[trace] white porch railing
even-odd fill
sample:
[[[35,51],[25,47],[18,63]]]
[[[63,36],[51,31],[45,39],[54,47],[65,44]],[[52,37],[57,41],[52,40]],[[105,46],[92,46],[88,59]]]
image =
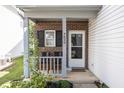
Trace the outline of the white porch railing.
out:
[[[57,56],[58,57],[52,56],[48,56],[46,57],[39,57],[39,66],[38,64],[39,68],[39,71],[43,73],[47,74],[56,75],[54,76],[62,75],[62,58],[60,55],[59,57]],[[34,58],[32,59],[34,60]],[[34,62],[35,62],[36,61],[34,61]]]

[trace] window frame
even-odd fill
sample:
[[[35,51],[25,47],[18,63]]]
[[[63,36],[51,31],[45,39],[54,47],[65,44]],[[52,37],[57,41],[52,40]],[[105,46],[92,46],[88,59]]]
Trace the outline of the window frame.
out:
[[[45,37],[44,35],[45,39],[45,47],[56,47],[56,31],[54,30],[45,30]],[[53,32],[54,33],[54,37],[53,41],[54,39],[53,43],[54,41],[53,45],[47,45],[46,43],[47,38],[49,40],[47,37],[46,39],[46,33],[50,33],[48,32]]]

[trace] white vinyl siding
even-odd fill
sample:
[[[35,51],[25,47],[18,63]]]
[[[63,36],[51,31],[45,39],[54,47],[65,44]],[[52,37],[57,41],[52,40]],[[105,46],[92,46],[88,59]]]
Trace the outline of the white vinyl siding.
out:
[[[89,64],[89,68],[100,80],[104,82],[110,87],[124,87],[124,6],[103,6],[101,10],[99,12],[97,16],[97,17],[89,19],[89,38],[88,36],[89,42],[89,47],[88,51],[89,57],[88,55]]]

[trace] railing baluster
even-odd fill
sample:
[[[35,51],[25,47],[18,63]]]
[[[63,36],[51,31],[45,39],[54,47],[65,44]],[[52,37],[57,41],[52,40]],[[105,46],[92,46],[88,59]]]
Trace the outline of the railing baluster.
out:
[[[50,58],[50,74],[52,74],[52,58]]]
[[[48,58],[46,58],[46,68],[48,74]]]
[[[60,58],[60,63],[61,69],[60,70],[62,74],[62,58]]]
[[[59,58],[57,58],[57,74],[59,74]]]
[[[44,58],[44,69],[46,72],[46,58]]]
[[[42,58],[43,62],[43,73],[45,71],[45,67],[44,58]]]
[[[62,70],[62,57],[40,57],[39,60],[39,71],[41,71],[47,74],[50,73],[48,74],[52,74],[56,75],[61,74]],[[35,60],[37,58],[32,58],[32,60]]]
[[[54,75],[56,73],[55,66],[56,66],[55,62],[55,58],[53,58],[53,62],[54,68],[53,69]]]

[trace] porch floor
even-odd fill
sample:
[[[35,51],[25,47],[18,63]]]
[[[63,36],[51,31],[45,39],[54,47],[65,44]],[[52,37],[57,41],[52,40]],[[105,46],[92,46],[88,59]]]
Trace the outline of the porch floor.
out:
[[[94,81],[98,80],[93,73],[92,74],[89,70],[85,70],[85,71],[80,72],[82,71],[78,72],[80,71],[76,72],[72,71],[74,72],[69,72],[67,73],[67,77],[65,78],[60,78],[62,77],[57,78],[57,80],[61,80],[59,79],[64,80],[68,80],[74,84],[74,88],[97,88],[97,87],[94,83]]]

